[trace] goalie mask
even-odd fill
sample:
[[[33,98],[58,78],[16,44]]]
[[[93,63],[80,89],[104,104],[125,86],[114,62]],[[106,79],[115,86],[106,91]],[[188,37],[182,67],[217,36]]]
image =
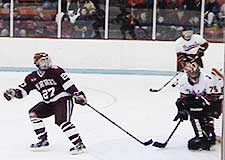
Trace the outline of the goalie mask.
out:
[[[184,69],[188,76],[189,82],[191,82],[191,84],[197,84],[199,81],[200,74],[200,70],[199,65],[195,62],[186,62]]]
[[[45,70],[49,69],[52,65],[52,63],[50,57],[48,56],[49,55],[43,52],[39,52],[41,53],[35,53],[34,56],[34,63],[38,69],[39,68],[41,70]]]

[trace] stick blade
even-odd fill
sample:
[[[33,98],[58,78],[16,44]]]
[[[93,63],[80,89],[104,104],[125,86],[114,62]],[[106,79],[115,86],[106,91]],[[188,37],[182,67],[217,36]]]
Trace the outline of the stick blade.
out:
[[[153,140],[151,139],[149,141],[142,143],[146,146],[149,145],[153,143]]]
[[[157,89],[154,89],[150,88],[149,91],[152,92],[157,92],[161,90]]]
[[[165,148],[167,144],[167,143],[154,142],[152,146],[160,148]]]

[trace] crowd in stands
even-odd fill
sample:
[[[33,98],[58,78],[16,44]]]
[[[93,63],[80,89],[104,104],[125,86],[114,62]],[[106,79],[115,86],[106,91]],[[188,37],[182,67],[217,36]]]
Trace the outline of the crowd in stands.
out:
[[[186,26],[192,26],[194,31],[198,33],[199,33],[200,29],[201,11],[201,1],[199,0],[166,0],[159,4],[158,23],[158,28],[161,32],[158,32],[159,39],[166,40],[169,38],[165,36],[166,31],[165,28],[166,27],[168,31],[169,29],[168,33],[170,33],[170,40],[173,40],[179,37],[180,32],[183,28],[181,27]],[[224,30],[225,26],[224,21],[224,0],[206,0],[204,16],[204,19],[205,35],[207,39],[208,32],[207,31],[211,30],[211,29],[216,27],[216,30]],[[219,37],[222,38],[223,40],[223,37]]]
[[[174,40],[179,37],[181,32],[185,26],[191,26],[196,33],[200,33],[201,13],[201,0],[157,0],[157,13],[156,40]],[[118,38],[125,39],[151,39],[152,27],[152,18],[153,0],[128,0],[124,3],[125,0],[118,0],[118,3],[125,5],[125,9],[121,9],[121,7],[117,10],[118,14],[111,18],[111,24],[110,28],[119,30],[121,36]],[[204,18],[205,34],[206,38],[211,35],[218,33],[220,41],[223,41],[223,34],[221,34],[225,28],[225,22],[224,24],[225,16],[225,10],[224,0],[205,0],[205,13]],[[115,21],[119,26],[115,27]],[[214,36],[214,39],[218,38]],[[141,38],[139,37],[141,33]]]
[[[100,32],[100,28],[104,28],[105,17],[105,13],[103,9],[102,9],[91,0],[67,0],[62,2],[62,12],[58,14],[57,13],[56,19],[57,23],[62,23],[62,32],[63,30],[62,37],[65,38],[83,38],[87,39],[92,38],[102,38],[102,36]]]
[[[58,0],[14,0],[14,37],[39,37],[56,38],[58,25],[61,24],[61,38],[86,39],[97,39],[104,38],[105,22],[105,0],[61,0],[61,12],[58,13]],[[116,0],[110,1],[109,20],[109,38],[124,39],[151,39],[152,29],[152,13],[154,0]],[[195,32],[199,33],[200,29],[201,15],[201,0],[157,0],[156,39],[161,40],[175,40],[180,34],[184,26],[192,26]],[[206,38],[218,30],[222,31],[225,30],[225,0],[206,0],[205,9],[204,21]],[[10,18],[9,14],[10,4],[10,0],[0,0],[0,36],[9,36],[9,26]]]

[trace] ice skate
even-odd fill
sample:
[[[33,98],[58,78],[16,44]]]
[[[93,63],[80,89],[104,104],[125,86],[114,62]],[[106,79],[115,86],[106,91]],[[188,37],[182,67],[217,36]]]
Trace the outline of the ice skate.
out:
[[[35,151],[39,152],[37,151],[48,151],[49,149],[49,142],[47,140],[43,140],[37,143],[36,143],[30,145],[30,150],[35,152]]]
[[[86,148],[84,144],[81,142],[79,142],[79,143],[75,145],[75,146],[70,149],[70,153],[73,155],[77,155],[83,153],[84,153],[86,152]]]

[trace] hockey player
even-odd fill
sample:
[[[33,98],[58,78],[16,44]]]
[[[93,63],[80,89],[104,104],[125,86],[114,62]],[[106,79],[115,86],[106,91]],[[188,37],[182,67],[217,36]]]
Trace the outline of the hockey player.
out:
[[[200,71],[199,65],[195,62],[190,62],[194,59],[191,58],[186,61],[184,66],[185,74],[181,78],[179,82],[179,86],[180,96],[176,101],[176,105],[178,109],[178,112],[173,121],[179,120],[177,119],[183,120],[187,120],[190,115],[190,121],[194,130],[195,137],[188,141],[188,148],[191,150],[210,150],[211,146],[216,143],[216,137],[214,129],[214,124],[213,119],[219,117],[221,113],[222,99],[223,99],[222,86],[218,85],[218,83],[213,83],[215,82],[212,77]]]
[[[70,120],[73,108],[73,98],[76,104],[85,105],[87,102],[85,94],[81,91],[79,91],[68,76],[63,69],[58,66],[53,66],[50,57],[45,53],[41,52],[34,54],[34,63],[38,69],[26,76],[24,82],[17,87],[19,88],[13,88],[7,89],[4,93],[4,97],[9,101],[15,98],[22,98],[29,94],[31,90],[36,90],[42,95],[43,101],[38,103],[34,107],[30,109],[29,114],[30,119],[32,123],[34,130],[37,136],[40,141],[31,145],[30,147],[32,151],[37,151],[46,150],[49,146],[48,138],[46,129],[44,123],[42,119],[54,115],[55,117],[55,122],[62,130],[74,146],[70,150],[71,154],[78,154],[84,152],[86,148],[82,141],[80,136],[76,128]]]
[[[211,73],[212,80],[212,84],[210,89],[211,91],[211,95],[207,98],[211,101],[215,101],[219,99],[221,102],[222,104],[223,95],[224,77],[220,70],[215,69],[217,68],[212,68]],[[218,105],[217,107],[219,108],[213,108],[213,110],[209,113],[213,114],[214,115],[211,117],[214,117],[218,119],[221,113],[221,107]],[[214,114],[213,112],[214,109],[215,112]],[[215,88],[212,88],[213,87]]]
[[[185,27],[181,34],[181,38],[180,36],[175,42],[175,49],[177,56],[177,71],[182,71],[184,63],[185,56],[188,55],[195,57],[197,56],[198,58],[197,62],[202,69],[203,65],[201,57],[205,56],[204,55],[205,50],[206,51],[208,47],[208,43],[203,37],[198,34],[194,34],[192,29],[188,27]]]

